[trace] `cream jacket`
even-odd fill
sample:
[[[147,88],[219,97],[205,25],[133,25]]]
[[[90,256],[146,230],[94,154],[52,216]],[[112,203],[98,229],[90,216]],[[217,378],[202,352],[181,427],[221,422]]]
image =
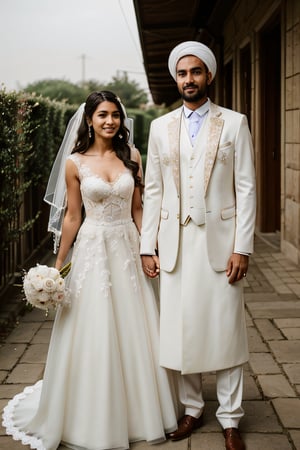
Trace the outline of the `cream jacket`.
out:
[[[204,177],[204,193],[205,219],[207,234],[207,248],[210,264],[215,271],[224,271],[230,256],[233,252],[252,253],[255,222],[256,204],[255,173],[252,140],[249,130],[246,117],[241,114],[210,103],[210,107],[204,128],[201,132],[202,150],[205,154]],[[158,242],[161,270],[172,271],[175,266],[178,253],[181,211],[180,196],[180,132],[182,108],[181,107],[153,121],[150,130],[145,181],[144,206],[141,239],[141,254],[154,254]],[[203,198],[200,203],[203,207]]]

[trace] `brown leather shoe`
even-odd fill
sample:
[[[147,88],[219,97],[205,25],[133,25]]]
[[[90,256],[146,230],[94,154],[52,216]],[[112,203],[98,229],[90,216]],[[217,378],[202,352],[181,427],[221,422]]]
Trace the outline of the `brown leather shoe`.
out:
[[[228,428],[223,430],[223,432],[225,439],[225,444],[226,450],[245,450],[246,448],[244,443],[237,428]]]
[[[185,415],[179,420],[178,425],[178,429],[175,431],[170,433],[168,436],[172,441],[175,441],[183,439],[189,437],[192,433],[195,430],[203,425],[203,415],[202,415],[198,418],[189,415]]]

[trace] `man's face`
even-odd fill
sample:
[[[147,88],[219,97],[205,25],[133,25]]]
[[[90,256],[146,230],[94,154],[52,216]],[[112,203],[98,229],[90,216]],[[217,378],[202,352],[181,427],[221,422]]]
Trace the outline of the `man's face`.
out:
[[[201,105],[201,100],[206,99],[207,90],[207,86],[211,84],[212,78],[211,73],[207,71],[205,64],[197,57],[192,55],[188,55],[180,59],[177,64],[176,73],[176,80],[178,89],[183,99],[187,103],[200,103]]]

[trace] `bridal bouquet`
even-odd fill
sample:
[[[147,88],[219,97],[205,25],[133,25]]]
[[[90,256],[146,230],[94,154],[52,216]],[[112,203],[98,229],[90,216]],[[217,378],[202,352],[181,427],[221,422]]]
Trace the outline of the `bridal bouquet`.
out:
[[[69,264],[63,267],[60,271],[55,268],[37,264],[36,267],[31,268],[24,276],[23,281],[23,288],[27,302],[37,308],[47,310],[50,308],[56,308],[58,305],[65,306],[70,304],[70,292],[65,286],[64,278],[69,273],[71,262]]]

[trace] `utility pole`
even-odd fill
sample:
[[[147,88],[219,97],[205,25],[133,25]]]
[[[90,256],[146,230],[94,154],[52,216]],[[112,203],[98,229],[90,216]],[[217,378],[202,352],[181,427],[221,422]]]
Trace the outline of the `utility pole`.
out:
[[[87,55],[83,54],[81,56],[82,73],[82,86],[85,82],[85,72],[86,66],[85,68],[86,62],[86,56]]]

